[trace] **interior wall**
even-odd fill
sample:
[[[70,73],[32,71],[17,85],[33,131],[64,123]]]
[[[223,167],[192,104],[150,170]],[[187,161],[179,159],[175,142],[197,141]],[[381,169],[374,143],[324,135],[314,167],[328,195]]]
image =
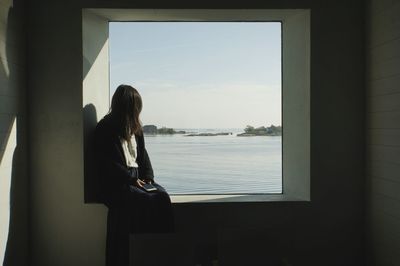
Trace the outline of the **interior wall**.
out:
[[[222,265],[263,265],[272,258],[296,265],[361,265],[364,258],[363,246],[364,202],[364,137],[364,96],[364,6],[361,0],[323,2],[324,7],[317,1],[250,1],[238,3],[204,1],[198,2],[180,2],[144,3],[125,1],[69,1],[39,0],[29,6],[29,111],[30,173],[32,181],[30,189],[32,265],[104,265],[105,227],[105,218],[97,215],[104,211],[104,206],[93,204],[84,204],[83,181],[82,58],[82,8],[112,7],[151,8],[311,8],[311,202],[221,203],[175,204],[174,209],[178,233],[189,238],[193,253],[191,261],[205,263],[219,256]]]
[[[0,1],[0,126],[0,264],[5,265],[28,265],[28,210],[27,206],[28,192],[27,160],[26,123],[26,104],[25,95],[26,81],[25,76],[26,72],[24,26],[24,8],[23,1],[13,0]]]
[[[366,52],[367,62],[367,125],[366,129],[367,135],[367,188],[366,193],[367,205],[368,265],[400,265],[400,142],[400,1],[370,0],[367,9],[368,24],[367,29],[367,46]]]

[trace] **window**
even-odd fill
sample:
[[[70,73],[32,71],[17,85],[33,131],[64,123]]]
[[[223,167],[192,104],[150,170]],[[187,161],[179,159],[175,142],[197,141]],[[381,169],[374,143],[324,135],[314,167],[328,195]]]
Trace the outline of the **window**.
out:
[[[282,193],[281,82],[281,22],[111,22],[109,31],[110,51],[110,96],[119,84],[127,83],[137,88],[143,97],[144,107],[141,116],[144,126],[147,149],[151,158],[156,178],[171,194],[225,194]]]
[[[309,200],[310,193],[309,150],[309,104],[310,78],[309,55],[310,44],[309,37],[309,10],[148,10],[88,9],[83,12],[83,47],[84,61],[83,104],[91,103],[96,106],[99,118],[108,108],[110,99],[105,100],[99,96],[112,93],[119,83],[127,83],[137,87],[144,100],[142,119],[147,130],[146,141],[157,179],[173,194],[186,194],[172,198],[176,202],[183,202],[204,200],[241,201],[286,200]],[[233,29],[220,29],[220,33],[213,33],[216,38],[242,27],[250,27],[242,32],[247,33],[259,28],[276,26],[276,44],[281,50],[271,55],[272,61],[282,63],[271,68],[279,72],[268,71],[268,66],[263,66],[264,60],[259,60],[259,66],[253,68],[234,65],[240,59],[229,56],[217,58],[227,52],[226,48],[219,51],[215,49],[218,45],[227,47],[223,37],[208,49],[204,36],[222,25]],[[218,112],[218,99],[227,94],[224,106],[236,101],[235,94],[246,104],[252,102],[241,93],[245,87],[260,84],[261,93],[272,79],[266,75],[255,76],[259,72],[274,73],[273,77],[278,81],[274,97],[280,98],[267,108],[262,109],[237,119],[241,124],[227,124],[229,116],[226,112]],[[247,178],[255,178],[259,185],[236,183],[242,179],[246,183],[244,167],[240,167],[243,150],[239,151],[239,145],[233,141],[260,141],[274,138],[278,150],[270,161],[265,153],[269,149],[267,144],[249,146],[247,156],[255,156],[259,152],[259,160],[266,162],[257,166],[253,158],[253,167],[258,169],[258,175],[247,174]],[[126,50],[133,54],[132,60],[122,47],[118,48],[120,55],[112,50],[119,45],[114,40],[118,31],[132,26],[136,27],[134,44],[129,41],[129,33],[119,33],[125,42],[118,42],[122,45],[130,44]],[[175,30],[177,39],[188,38],[196,32],[203,43],[198,41],[177,43],[170,31],[157,31],[156,27],[178,27],[186,28],[186,34]],[[267,55],[253,48],[246,53],[236,51],[231,54],[241,56],[245,63],[249,57],[253,62]],[[247,133],[254,133],[257,128],[263,126],[258,132],[275,132],[280,125],[284,136],[236,136],[246,129]],[[171,110],[160,100],[172,95],[180,99]],[[268,42],[262,40],[252,41],[253,45],[257,44],[267,52],[271,49]],[[252,91],[246,97],[259,96],[258,102],[268,102],[268,97]],[[202,101],[206,98],[204,102],[214,115],[200,112]],[[127,59],[130,66],[114,64],[118,58]],[[122,76],[122,69],[131,71],[132,76]],[[275,169],[274,175],[265,173],[264,169]],[[183,145],[169,145],[170,139]],[[237,145],[224,144],[224,140],[232,141]],[[256,120],[258,115],[265,117],[265,121]],[[272,113],[278,114],[275,118],[267,118]],[[238,174],[240,179],[232,178],[232,174]],[[202,166],[212,168],[202,172]],[[273,167],[265,168],[271,160]],[[211,91],[214,97],[208,96],[207,90]],[[103,81],[107,81],[112,86],[105,86]],[[156,28],[143,30],[143,26]],[[119,30],[114,25],[124,25]],[[230,95],[226,93],[231,90],[236,92]],[[228,84],[224,91],[223,81]],[[197,52],[203,55],[196,59]],[[237,32],[231,38],[240,36]],[[189,27],[199,27],[195,31]],[[245,78],[239,82],[238,76]],[[229,167],[237,167],[233,172]],[[193,178],[188,182],[188,174]],[[216,194],[211,198],[206,194]],[[258,54],[260,58],[255,58],[254,54]],[[219,96],[216,89],[221,89]],[[228,148],[224,156],[224,148]],[[181,91],[173,90],[180,87]],[[202,133],[210,134],[203,137]],[[233,70],[229,75],[227,70]],[[192,179],[198,183],[192,184]],[[264,35],[254,34],[259,37]]]

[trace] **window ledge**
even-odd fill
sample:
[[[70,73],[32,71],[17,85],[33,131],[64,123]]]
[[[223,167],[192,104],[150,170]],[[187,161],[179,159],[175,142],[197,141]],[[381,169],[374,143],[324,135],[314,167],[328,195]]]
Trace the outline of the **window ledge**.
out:
[[[192,203],[219,203],[228,202],[232,203],[247,202],[266,202],[283,201],[287,202],[292,201],[298,201],[309,202],[309,200],[294,197],[283,194],[237,194],[233,195],[231,194],[227,195],[221,194],[216,194],[214,195],[171,195],[171,200],[173,204]]]

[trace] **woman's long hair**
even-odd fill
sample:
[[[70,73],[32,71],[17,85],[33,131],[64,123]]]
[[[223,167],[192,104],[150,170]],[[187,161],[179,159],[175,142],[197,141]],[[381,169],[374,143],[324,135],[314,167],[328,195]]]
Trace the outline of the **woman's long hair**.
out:
[[[116,90],[112,98],[110,113],[112,117],[116,124],[117,129],[119,133],[119,136],[128,141],[130,141],[131,136],[134,134],[139,135],[143,134],[141,122],[139,118],[139,115],[142,109],[142,100],[140,95],[136,89],[131,86],[127,85],[120,85]]]

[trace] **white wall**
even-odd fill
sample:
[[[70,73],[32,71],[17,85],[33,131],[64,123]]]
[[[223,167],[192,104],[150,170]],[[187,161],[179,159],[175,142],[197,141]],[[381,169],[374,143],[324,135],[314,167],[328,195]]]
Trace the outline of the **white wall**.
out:
[[[25,74],[26,68],[25,59],[24,18],[23,7],[21,1],[4,0],[0,2],[0,125],[0,262],[6,265],[26,265],[28,258],[28,212],[27,205],[28,181],[26,169],[26,129]],[[16,252],[17,247],[20,251]]]
[[[121,1],[72,1],[40,0],[29,6],[29,105],[30,179],[31,239],[32,265],[44,266],[49,265],[103,265],[104,251],[105,219],[96,218],[105,210],[103,206],[84,203],[83,182],[82,55],[82,8],[111,7],[154,8],[311,8],[311,202],[224,203],[180,204],[173,205],[179,234],[189,236],[194,250],[193,261],[206,261],[218,255],[228,265],[242,264],[248,259],[248,265],[262,265],[270,257],[286,258],[293,265],[358,265],[364,258],[363,247],[364,181],[364,138],[364,101],[363,4],[361,0],[328,2],[325,7],[306,1],[287,0],[274,2],[256,1],[238,4],[206,1],[178,3],[161,2],[144,4]],[[278,243],[275,247],[269,243]]]
[[[371,0],[367,9],[367,47],[366,51],[367,61],[367,74],[366,78],[367,92],[367,178],[367,189],[366,193],[367,207],[368,261],[369,265],[400,265],[400,136],[400,1],[396,0],[392,1]]]

